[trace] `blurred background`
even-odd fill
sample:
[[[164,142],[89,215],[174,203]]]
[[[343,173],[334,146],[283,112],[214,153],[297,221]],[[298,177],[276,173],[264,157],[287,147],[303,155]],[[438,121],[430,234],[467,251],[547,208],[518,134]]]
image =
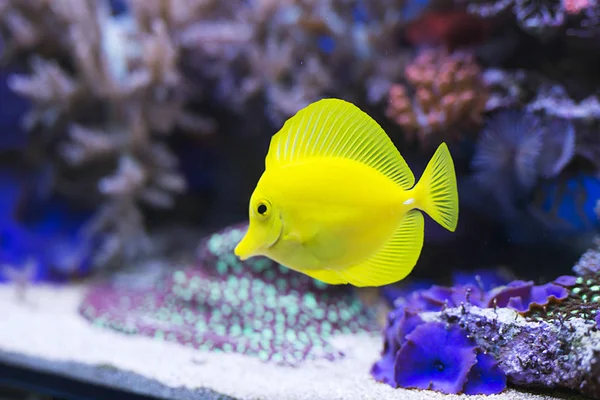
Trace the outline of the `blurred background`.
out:
[[[461,208],[457,232],[449,233],[426,217],[425,247],[414,276],[444,278],[453,270],[504,266],[523,278],[541,281],[567,272],[591,243],[599,228],[600,108],[600,6],[593,0],[105,0],[0,0],[0,281],[20,287],[47,282],[71,284],[109,275],[145,260],[193,261],[198,243],[207,234],[247,219],[248,199],[262,171],[270,138],[297,110],[323,97],[338,97],[355,103],[382,124],[418,178],[439,142],[447,142],[456,164]],[[22,398],[8,392],[1,398]]]
[[[462,211],[457,234],[449,234],[435,224],[428,225],[422,264],[437,269],[442,259],[448,268],[514,263],[534,273],[551,265],[566,267],[586,248],[599,223],[594,209],[598,195],[598,76],[597,8],[590,1],[532,2],[522,12],[509,1],[331,0],[309,1],[232,0],[225,2],[202,0],[3,0],[0,4],[2,70],[0,92],[1,155],[0,262],[37,280],[68,280],[171,248],[160,235],[170,229],[193,246],[204,233],[246,219],[248,198],[262,171],[269,138],[299,109],[322,97],[333,96],[355,102],[382,124],[418,176],[440,141],[448,142],[457,166]]]

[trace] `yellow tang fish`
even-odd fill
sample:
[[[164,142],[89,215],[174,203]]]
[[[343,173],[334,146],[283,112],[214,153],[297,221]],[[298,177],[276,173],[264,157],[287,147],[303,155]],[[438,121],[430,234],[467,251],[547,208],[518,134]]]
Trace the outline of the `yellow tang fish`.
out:
[[[265,163],[265,169],[250,199],[248,230],[233,252],[242,260],[261,254],[283,265],[329,284],[350,284],[361,287],[385,285],[401,280],[411,272],[419,257],[423,245],[424,223],[423,211],[445,228],[454,232],[458,218],[458,198],[454,165],[446,143],[441,144],[428,164],[419,182],[415,186],[415,179],[407,164],[385,132],[375,120],[351,103],[338,99],[329,98],[317,101],[300,110],[272,137]]]

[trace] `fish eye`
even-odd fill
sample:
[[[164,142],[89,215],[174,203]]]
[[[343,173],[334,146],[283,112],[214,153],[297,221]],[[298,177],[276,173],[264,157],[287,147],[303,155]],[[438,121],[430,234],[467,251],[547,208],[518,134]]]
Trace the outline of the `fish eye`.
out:
[[[262,202],[258,205],[257,209],[257,213],[263,216],[265,216],[267,213],[269,209],[266,203]]]

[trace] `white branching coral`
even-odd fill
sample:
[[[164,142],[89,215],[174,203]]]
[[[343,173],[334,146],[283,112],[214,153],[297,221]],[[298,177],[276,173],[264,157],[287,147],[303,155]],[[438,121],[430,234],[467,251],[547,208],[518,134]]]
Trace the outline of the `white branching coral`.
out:
[[[122,254],[135,254],[145,240],[144,218],[140,206],[171,207],[177,195],[187,190],[178,169],[178,161],[166,142],[174,132],[204,135],[216,132],[216,121],[189,110],[206,103],[242,114],[261,106],[277,125],[302,107],[323,96],[336,93],[347,98],[373,82],[379,87],[397,79],[403,68],[402,51],[393,43],[404,22],[402,11],[405,0],[378,0],[362,3],[344,0],[255,0],[125,0],[127,12],[114,16],[107,0],[0,0],[0,34],[9,45],[3,55],[7,58],[23,56],[31,61],[29,74],[12,76],[9,83],[14,91],[31,100],[33,108],[25,120],[32,138],[42,137],[42,152],[58,163],[55,190],[100,208],[98,214],[86,231],[94,241],[99,233],[104,239],[99,251],[104,261]]]
[[[62,36],[61,63],[36,56],[32,58],[30,75],[13,75],[9,82],[11,89],[33,101],[34,108],[26,120],[29,129],[41,131],[59,143],[57,150],[62,159],[71,167],[86,168],[102,164],[104,173],[100,174],[96,189],[100,196],[100,211],[85,230],[91,241],[101,236],[98,263],[104,263],[118,255],[134,256],[147,247],[143,216],[139,209],[141,203],[163,208],[172,206],[176,195],[185,191],[186,185],[178,170],[178,162],[165,143],[165,139],[177,126],[201,134],[215,132],[215,121],[185,111],[186,94],[177,64],[180,54],[176,36],[168,26],[185,26],[185,14],[180,9],[175,19],[161,14],[161,5],[181,2],[131,1],[135,17],[111,16],[106,1],[56,0],[49,2],[29,0],[24,2],[10,1],[3,7],[4,22],[19,17],[25,21],[31,16],[30,25],[23,22],[19,27],[29,26],[31,37],[41,41],[43,27],[36,28],[33,11],[43,9],[55,23],[61,22],[67,33]],[[21,46],[33,47],[37,41],[20,39]],[[8,25],[13,37],[20,33]],[[60,181],[55,190],[61,191]]]

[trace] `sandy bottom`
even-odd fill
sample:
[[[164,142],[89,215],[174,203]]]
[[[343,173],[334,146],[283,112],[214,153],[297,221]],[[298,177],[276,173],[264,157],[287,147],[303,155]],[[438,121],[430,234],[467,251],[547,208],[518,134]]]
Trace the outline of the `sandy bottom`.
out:
[[[579,396],[550,397],[509,390],[498,396],[449,396],[427,391],[397,389],[372,381],[368,369],[378,357],[381,347],[381,337],[364,335],[336,337],[333,344],[346,353],[346,357],[339,362],[315,361],[309,362],[298,368],[283,368],[264,363],[254,358],[232,354],[217,354],[193,350],[173,343],[159,342],[149,338],[128,336],[93,326],[78,316],[77,309],[84,292],[82,287],[58,288],[39,286],[29,289],[24,304],[16,299],[14,288],[6,285],[0,285],[0,351],[17,353],[53,361],[77,362],[92,365],[109,365],[122,370],[136,373],[170,387],[191,389],[206,388],[241,399],[282,400],[357,399],[398,400],[452,398],[487,399],[545,399],[564,398],[579,399]]]

